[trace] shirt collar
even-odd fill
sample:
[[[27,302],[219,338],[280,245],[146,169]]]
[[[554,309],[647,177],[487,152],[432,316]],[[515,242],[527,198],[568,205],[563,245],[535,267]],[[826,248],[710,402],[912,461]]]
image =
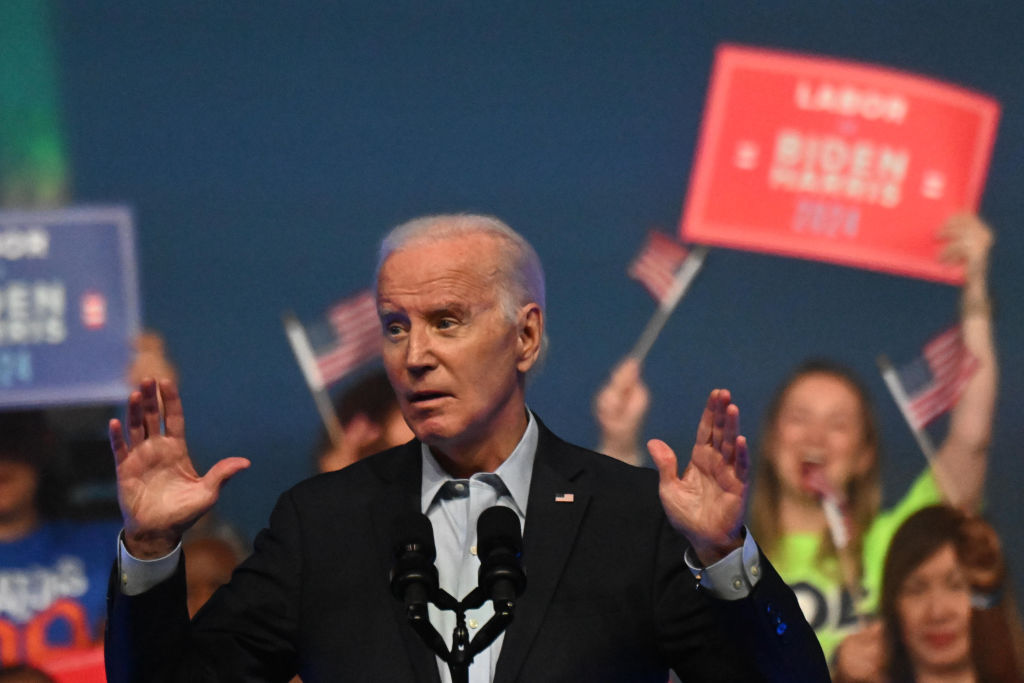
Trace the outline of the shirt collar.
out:
[[[506,487],[520,515],[525,516],[533,468],[539,437],[539,429],[532,412],[527,409],[528,425],[522,437],[510,455],[495,471]],[[427,445],[421,443],[422,471],[421,494],[421,510],[425,513],[435,499],[442,486],[454,478],[443,469],[431,453]]]

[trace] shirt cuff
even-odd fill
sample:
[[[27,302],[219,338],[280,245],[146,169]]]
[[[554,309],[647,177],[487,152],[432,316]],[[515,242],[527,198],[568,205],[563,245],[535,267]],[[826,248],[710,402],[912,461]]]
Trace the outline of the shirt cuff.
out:
[[[122,531],[118,538],[118,563],[119,581],[121,593],[128,596],[138,595],[154,587],[172,576],[176,570],[181,552],[181,542],[167,555],[158,559],[146,560],[136,558],[129,553],[124,544]]]
[[[726,600],[739,600],[747,597],[761,578],[761,558],[757,546],[748,530],[744,527],[743,532],[745,536],[743,545],[708,567],[701,567],[692,549],[687,547],[684,558],[688,567],[701,586],[707,590],[715,597]]]

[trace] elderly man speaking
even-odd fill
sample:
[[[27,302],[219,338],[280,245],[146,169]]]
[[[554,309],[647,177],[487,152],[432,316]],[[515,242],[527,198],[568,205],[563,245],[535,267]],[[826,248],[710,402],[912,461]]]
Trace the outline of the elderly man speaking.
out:
[[[478,567],[476,521],[485,508],[510,507],[523,530],[521,559],[528,581],[508,628],[472,660],[470,682],[619,681],[665,683],[671,667],[683,681],[828,681],[828,673],[819,647],[793,596],[740,525],[747,487],[747,444],[739,432],[739,411],[724,388],[710,392],[688,464],[680,477],[674,452],[660,440],[648,444],[659,473],[633,467],[559,440],[526,406],[526,376],[537,363],[545,343],[544,274],[532,246],[495,217],[448,214],[418,219],[395,228],[383,241],[376,282],[384,365],[415,439],[336,472],[306,480],[282,495],[251,556],[190,624],[186,610],[180,537],[214,503],[225,480],[250,464],[245,458],[226,458],[199,478],[187,454],[181,401],[173,382],[148,380],[129,399],[126,430],[116,419],[109,424],[124,522],[118,565],[112,579],[106,657],[109,681],[288,681],[296,672],[305,681],[452,681],[448,666],[415,632],[390,587],[396,517],[423,512],[432,523],[441,588],[459,599],[475,587]],[[429,622],[452,648],[453,613],[430,606]],[[493,613],[488,603],[466,613],[467,629],[477,632]]]

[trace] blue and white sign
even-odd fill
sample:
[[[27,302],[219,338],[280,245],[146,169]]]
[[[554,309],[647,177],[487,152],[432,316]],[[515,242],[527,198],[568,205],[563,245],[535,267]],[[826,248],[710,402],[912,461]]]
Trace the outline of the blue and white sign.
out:
[[[140,322],[138,286],[131,213],[125,208],[111,207],[34,211],[0,211],[0,409],[91,402],[121,402],[126,396],[125,375]]]

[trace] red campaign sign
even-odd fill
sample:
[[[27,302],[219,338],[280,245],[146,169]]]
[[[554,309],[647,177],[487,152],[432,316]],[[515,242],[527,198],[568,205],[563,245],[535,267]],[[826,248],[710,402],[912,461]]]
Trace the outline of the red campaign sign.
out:
[[[717,49],[693,173],[680,228],[684,241],[819,260],[955,284],[963,282],[962,268],[940,264],[937,231],[953,212],[977,209],[995,135],[1000,106],[990,98],[937,81],[889,69],[830,59],[726,45]]]
[[[104,651],[102,645],[88,649],[74,650],[67,650],[54,657],[45,660],[36,664],[54,679],[56,683],[105,683]]]

